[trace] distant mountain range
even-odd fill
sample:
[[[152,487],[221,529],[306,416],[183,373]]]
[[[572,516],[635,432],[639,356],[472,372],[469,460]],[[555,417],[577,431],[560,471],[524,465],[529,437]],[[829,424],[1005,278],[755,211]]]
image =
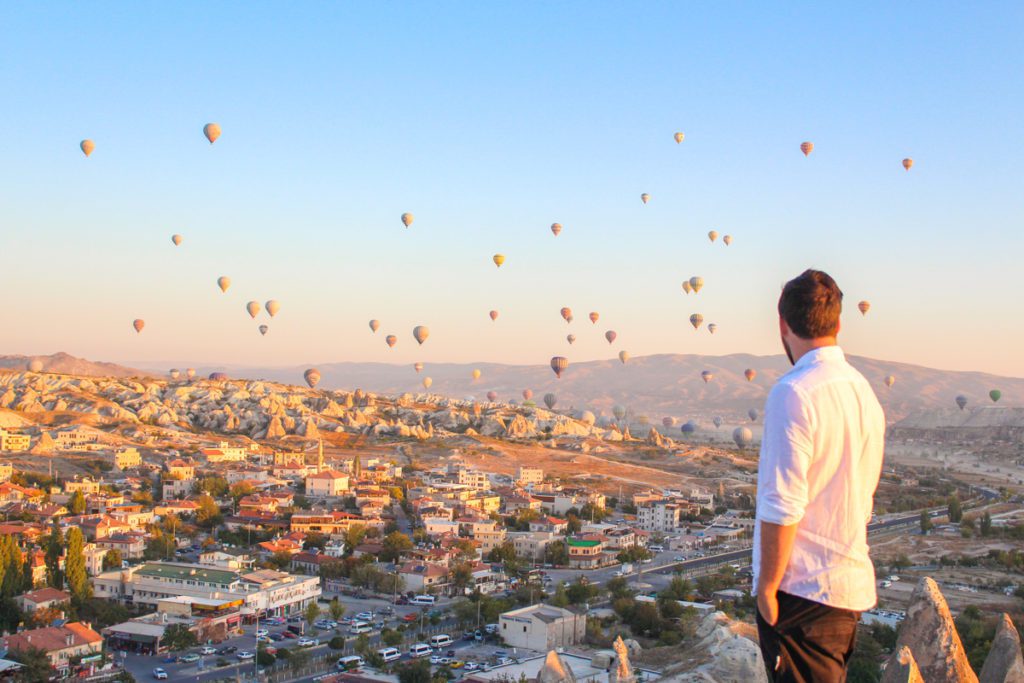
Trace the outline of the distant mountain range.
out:
[[[429,376],[432,380],[431,392],[453,396],[484,398],[489,391],[496,391],[500,400],[523,400],[522,390],[532,389],[534,402],[541,403],[545,393],[554,393],[558,400],[556,409],[583,408],[608,415],[617,404],[627,408],[634,416],[645,415],[655,421],[669,415],[684,421],[721,415],[728,421],[745,420],[749,409],[761,411],[769,388],[790,366],[783,355],[761,356],[746,354],[715,356],[668,354],[631,358],[626,365],[614,360],[573,363],[559,380],[547,366],[482,363],[428,363],[418,375],[412,366],[375,363],[331,363],[316,365],[321,374],[320,389],[359,389],[386,394],[423,392],[422,379]],[[850,360],[874,386],[891,422],[923,410],[956,409],[955,397],[961,393],[969,398],[969,409],[992,405],[987,393],[995,387],[1003,391],[999,407],[1024,403],[1024,379],[1001,377],[984,373],[950,371],[853,356]],[[199,372],[226,371],[231,377],[252,377],[299,384],[307,366],[286,367],[202,367]],[[744,373],[749,367],[758,373],[752,382],[745,380]],[[700,376],[705,369],[714,375],[707,385]],[[890,374],[896,381],[890,389],[883,381]],[[474,368],[481,371],[480,380],[471,379]]]
[[[17,355],[0,355],[0,369],[6,369],[22,371],[26,370],[29,363],[34,360],[39,360],[43,365],[44,371],[53,373],[94,377],[138,377],[156,374],[107,362],[92,361],[75,357],[63,352],[54,354],[33,356]]]

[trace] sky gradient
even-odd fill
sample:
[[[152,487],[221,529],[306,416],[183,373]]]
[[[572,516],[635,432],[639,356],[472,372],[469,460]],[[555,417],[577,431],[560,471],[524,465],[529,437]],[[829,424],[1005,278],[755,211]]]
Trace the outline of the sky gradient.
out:
[[[1024,54],[1019,48],[1024,9],[1020,3],[864,3],[843,8],[807,3],[649,3],[642,9],[617,3],[533,3],[199,4],[54,3],[0,7],[3,160],[0,170],[0,266],[5,301],[0,353],[67,353],[138,364],[294,364],[342,361],[546,363],[553,354],[586,361],[618,354],[779,352],[774,307],[781,283],[810,265],[830,271],[847,294],[842,343],[853,354],[940,367],[1024,376],[1024,291],[1018,265],[1023,248]],[[273,297],[283,304],[277,318],[250,320],[244,303]],[[695,311],[719,325],[716,335],[693,331],[686,319]],[[705,277],[705,290],[686,297],[679,284],[693,274]],[[224,135],[211,147],[201,135],[206,121],[220,122]],[[732,247],[707,241],[709,229],[734,235]],[[418,349],[410,330],[428,324],[432,337]],[[88,160],[77,148],[84,137],[97,144]],[[215,287],[220,274],[234,280],[226,295]],[[576,312],[571,327],[558,316],[563,305]],[[866,318],[855,311],[860,298],[874,305]],[[798,150],[804,139],[816,143],[809,159]],[[405,210],[417,216],[409,230],[398,219]],[[612,348],[602,338],[608,328],[620,335]],[[135,317],[147,320],[141,336],[131,329]],[[383,343],[389,332],[400,336],[395,350]],[[500,270],[490,260],[498,251],[508,258]],[[556,239],[547,228],[555,220],[565,227]],[[899,164],[907,155],[916,161],[909,174]],[[376,336],[367,327],[371,317],[383,322]]]

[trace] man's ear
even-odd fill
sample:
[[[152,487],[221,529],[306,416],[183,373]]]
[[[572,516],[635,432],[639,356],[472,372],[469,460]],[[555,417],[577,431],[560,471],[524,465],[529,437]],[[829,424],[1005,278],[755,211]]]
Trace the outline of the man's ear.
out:
[[[790,333],[790,329],[788,325],[784,319],[780,315],[779,320],[779,324],[780,332],[781,336],[785,337]]]

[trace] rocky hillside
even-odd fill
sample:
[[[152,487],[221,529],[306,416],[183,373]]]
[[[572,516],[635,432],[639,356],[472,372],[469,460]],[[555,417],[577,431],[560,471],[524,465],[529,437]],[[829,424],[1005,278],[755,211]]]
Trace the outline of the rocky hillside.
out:
[[[9,369],[17,371],[24,371],[32,361],[39,361],[46,372],[53,373],[93,377],[142,377],[151,375],[145,371],[118,365],[114,363],[92,361],[75,357],[62,352],[49,355],[36,355],[32,356],[16,355],[0,355],[0,369]]]

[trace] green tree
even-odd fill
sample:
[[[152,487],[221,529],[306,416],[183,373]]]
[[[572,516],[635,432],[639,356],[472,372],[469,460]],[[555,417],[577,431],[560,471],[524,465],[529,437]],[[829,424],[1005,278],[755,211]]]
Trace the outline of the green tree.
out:
[[[346,642],[344,637],[340,636],[333,636],[328,643],[328,647],[333,650],[344,650]]]
[[[557,567],[568,565],[569,561],[568,547],[563,541],[556,541],[547,545],[545,549],[545,555],[544,560],[546,564],[550,564]]]
[[[235,503],[237,505],[240,499],[248,495],[252,494],[255,490],[252,485],[245,481],[241,481],[231,485],[229,491],[229,492]]]
[[[393,629],[386,628],[381,631],[381,639],[385,646],[392,647],[399,647],[404,641],[403,634]]]
[[[256,660],[259,667],[271,667],[276,661],[276,657],[268,652],[262,646],[257,653]]]
[[[307,624],[311,626],[318,618],[320,614],[320,609],[316,602],[316,601],[311,600],[304,612],[304,617]]]
[[[367,533],[367,527],[362,524],[353,524],[348,527],[344,534],[345,552],[349,554],[358,546],[362,543]]]
[[[417,659],[417,660],[398,666],[397,671],[399,683],[431,683],[432,678],[431,673],[431,667],[428,660],[423,659]]]
[[[571,604],[568,595],[564,582],[560,582],[556,588],[555,593],[548,601],[551,605],[564,608],[569,606]]]
[[[292,559],[292,554],[285,550],[281,550],[274,553],[268,558],[267,562],[277,569],[283,571],[287,569],[291,563]]]
[[[407,535],[400,532],[393,532],[385,537],[382,544],[383,548],[378,557],[383,561],[388,562],[393,562],[399,558],[401,554],[413,548],[413,544],[411,538]]]
[[[64,576],[62,571],[59,566],[59,561],[63,552],[64,542],[64,535],[59,523],[54,522],[46,541],[45,562],[47,569],[47,581],[48,585],[58,589],[62,589],[64,585]]]
[[[333,620],[338,621],[344,616],[346,609],[336,596],[329,602],[329,611]]]
[[[172,624],[165,629],[162,641],[170,650],[175,651],[183,650],[198,645],[198,640],[196,635],[184,624]]]
[[[85,564],[84,551],[84,538],[80,529],[72,526],[67,533],[67,545],[65,555],[65,571],[69,591],[75,604],[79,605],[92,596],[92,587],[88,580],[88,576]]]
[[[449,579],[452,586],[459,594],[463,594],[465,590],[473,585],[473,571],[472,566],[464,562],[458,564],[450,570]]]
[[[0,579],[0,595],[4,598],[10,598],[21,593],[23,589],[23,554],[13,535],[0,536],[0,569],[3,573]]]
[[[290,650],[289,662],[289,666],[294,670],[300,669],[308,664],[310,660],[310,653],[306,650],[300,649]]]
[[[196,522],[199,526],[207,529],[211,529],[222,524],[223,518],[219,507],[210,495],[202,495],[198,500],[198,508],[196,512]]]
[[[923,534],[927,534],[933,527],[930,515],[928,510],[922,510],[920,514],[920,529]]]
[[[229,486],[227,482],[223,477],[215,476],[201,478],[196,485],[197,492],[210,495],[215,498],[223,498],[229,491]]]
[[[986,537],[992,534],[992,519],[990,513],[986,510],[983,514],[980,520],[979,529],[982,536]]]
[[[73,493],[69,499],[67,507],[71,515],[80,515],[84,513],[86,509],[86,500],[84,494],[79,490]]]
[[[955,495],[950,497],[948,504],[948,515],[950,523],[960,523],[962,519],[963,515],[961,504],[959,498]]]
[[[29,682],[48,681],[53,673],[54,673],[47,652],[43,649],[30,646],[30,647],[10,652],[9,656],[23,666],[22,670],[18,672],[17,680],[21,680]]]
[[[107,571],[113,569],[120,569],[123,561],[122,556],[120,551],[116,549],[110,549],[104,554],[102,562],[102,570]]]
[[[360,655],[365,656],[369,651],[370,647],[370,643],[368,635],[364,633],[358,635],[354,644],[354,650]]]

